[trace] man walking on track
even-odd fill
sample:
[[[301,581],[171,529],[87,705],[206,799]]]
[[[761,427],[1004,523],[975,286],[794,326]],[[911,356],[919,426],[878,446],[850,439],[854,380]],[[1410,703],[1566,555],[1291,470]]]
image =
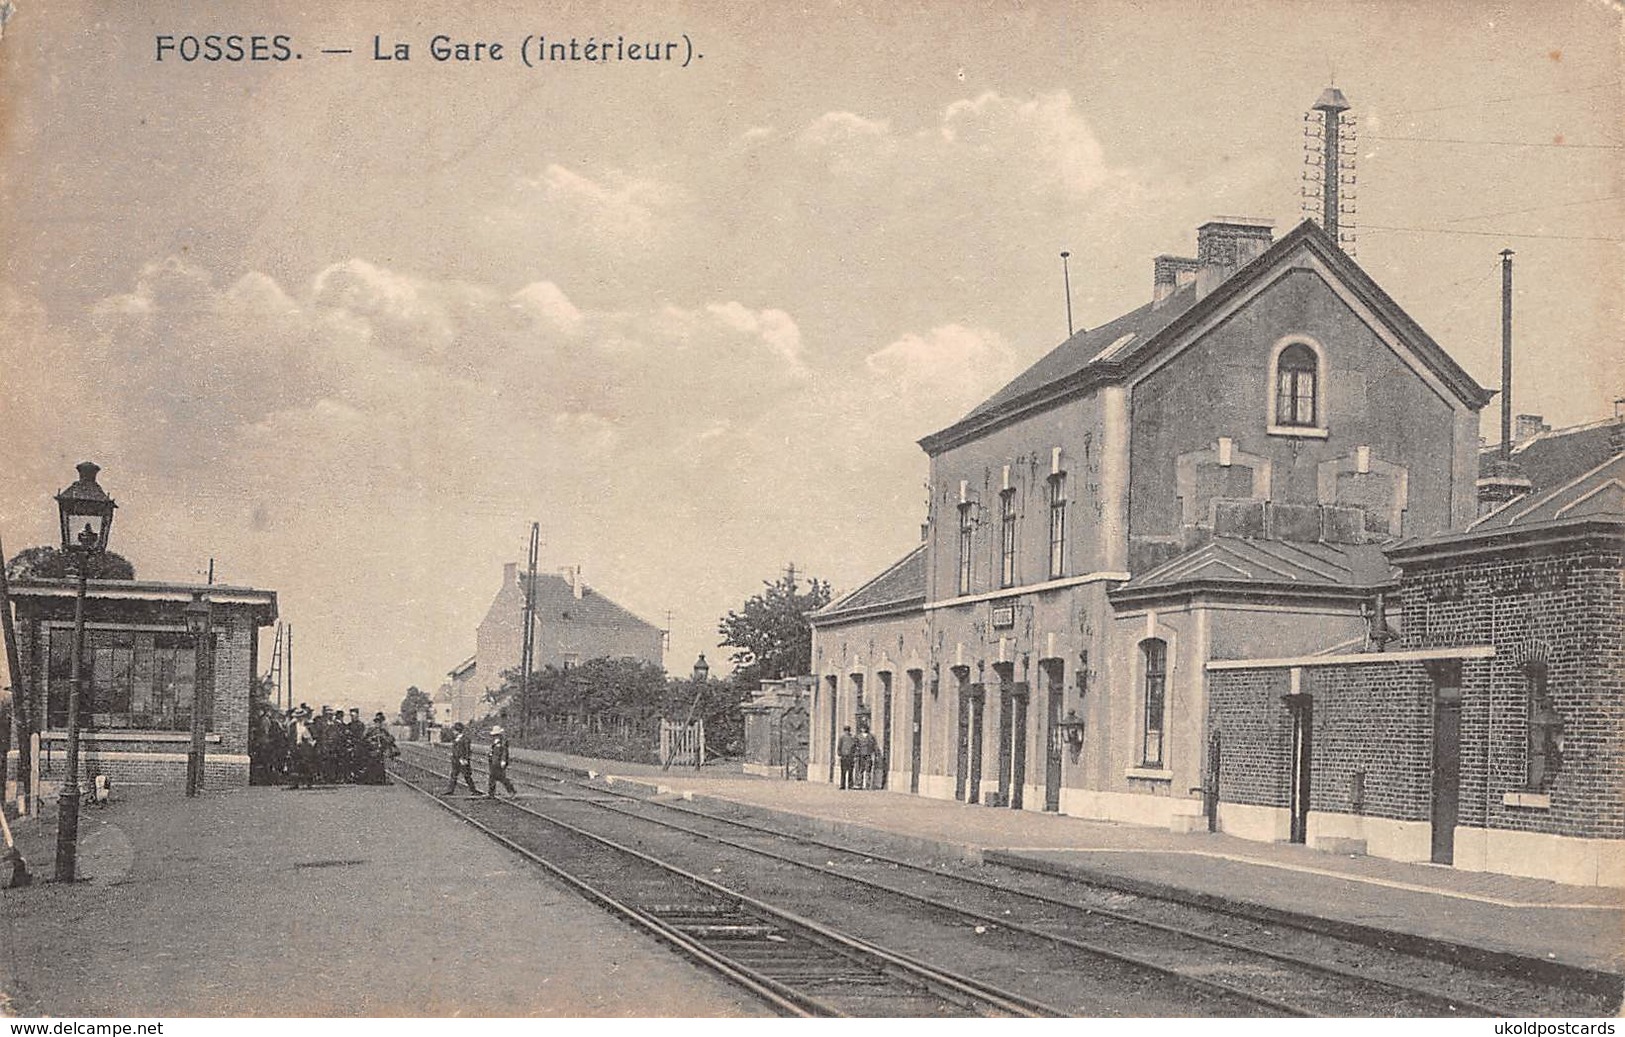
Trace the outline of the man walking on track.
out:
[[[510,749],[505,737],[504,730],[501,726],[493,726],[490,731],[491,739],[488,755],[488,790],[486,794],[488,798],[494,798],[498,783],[506,788],[510,795],[517,795],[515,787],[505,774],[510,762]]]
[[[452,744],[452,770],[449,784],[445,794],[450,795],[456,791],[458,777],[462,776],[471,794],[479,795],[472,776],[471,764],[472,760],[472,744],[463,724],[459,722],[453,725],[454,740]]]

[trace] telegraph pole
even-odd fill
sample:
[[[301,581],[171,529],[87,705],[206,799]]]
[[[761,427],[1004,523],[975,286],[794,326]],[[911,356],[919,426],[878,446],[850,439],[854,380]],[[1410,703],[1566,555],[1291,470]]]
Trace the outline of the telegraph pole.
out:
[[[520,695],[520,733],[528,733],[529,719],[531,674],[534,668],[534,636],[537,572],[539,548],[539,523],[533,521],[531,529],[523,611],[523,633],[521,666],[522,676]]]

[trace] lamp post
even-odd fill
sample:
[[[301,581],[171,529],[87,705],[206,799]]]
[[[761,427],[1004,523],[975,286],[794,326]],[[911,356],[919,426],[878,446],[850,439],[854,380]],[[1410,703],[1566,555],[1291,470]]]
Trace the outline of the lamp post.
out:
[[[79,769],[79,704],[81,699],[84,646],[84,616],[89,568],[92,558],[106,551],[115,505],[95,480],[100,467],[91,462],[77,464],[78,480],[55,497],[59,506],[62,549],[66,555],[76,560],[78,573],[67,719],[68,740],[65,778],[60,793],[55,872],[55,881],[69,883],[76,879],[78,813],[80,804]]]
[[[212,700],[212,619],[210,602],[199,591],[183,610],[187,629],[193,641],[195,657],[194,666],[193,699],[191,714],[191,740],[188,758],[186,793],[188,797],[196,796],[203,783],[205,742],[205,703]],[[205,694],[206,686],[210,694]]]

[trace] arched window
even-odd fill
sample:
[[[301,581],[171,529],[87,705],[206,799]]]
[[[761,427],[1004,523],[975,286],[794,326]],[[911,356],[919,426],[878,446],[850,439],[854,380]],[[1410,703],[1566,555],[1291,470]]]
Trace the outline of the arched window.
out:
[[[1277,359],[1275,402],[1275,422],[1278,426],[1298,428],[1319,426],[1319,417],[1317,405],[1318,375],[1318,356],[1308,345],[1298,342],[1290,345],[1281,351]]]
[[[1143,765],[1149,767],[1161,767],[1163,763],[1163,740],[1166,684],[1167,650],[1166,642],[1159,639],[1148,639],[1141,642],[1144,668],[1144,720]]]

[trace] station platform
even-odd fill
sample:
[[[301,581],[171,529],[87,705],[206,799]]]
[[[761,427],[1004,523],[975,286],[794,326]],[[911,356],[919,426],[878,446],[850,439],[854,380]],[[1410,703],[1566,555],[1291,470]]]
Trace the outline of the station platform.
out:
[[[111,804],[81,813],[79,883],[51,884],[56,820],[51,814],[15,825],[35,884],[0,892],[0,1014],[93,1017],[692,1017],[769,1016],[751,999],[608,914],[402,784],[384,787],[345,786],[300,790],[245,788],[187,799],[170,789],[122,787]]]
[[[831,785],[743,775],[736,766],[671,769],[519,749],[513,754],[619,781],[634,781],[676,795],[728,803],[743,809],[810,820],[818,830],[876,849],[892,846],[1106,882],[1130,892],[1152,892],[1235,906],[1257,916],[1310,923],[1328,931],[1370,931],[1397,944],[1431,942],[1434,952],[1486,957],[1509,955],[1625,974],[1625,889],[1567,886],[1553,882],[1360,856],[1338,855],[1293,844],[1256,842],[1218,833],[1181,834],[1157,828],[974,805],[884,790],[842,791]]]

